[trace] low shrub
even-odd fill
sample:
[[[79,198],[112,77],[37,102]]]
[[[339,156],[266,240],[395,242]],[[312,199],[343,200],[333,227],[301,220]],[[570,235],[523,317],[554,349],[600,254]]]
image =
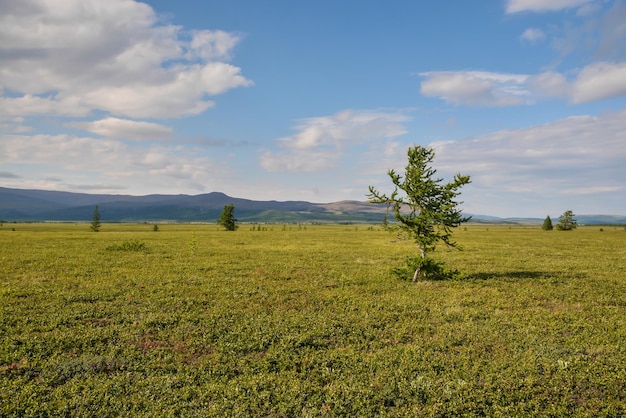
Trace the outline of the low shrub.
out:
[[[138,241],[127,241],[120,244],[114,244],[107,247],[106,246],[106,250],[111,251],[146,251],[147,249],[145,243]]]

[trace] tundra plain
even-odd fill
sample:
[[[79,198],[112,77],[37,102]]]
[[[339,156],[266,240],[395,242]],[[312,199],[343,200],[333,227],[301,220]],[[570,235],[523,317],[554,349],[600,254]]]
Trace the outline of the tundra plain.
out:
[[[159,224],[156,232],[151,224],[103,224],[99,233],[90,232],[88,224],[51,223],[3,224],[0,228],[0,416],[528,416],[626,416],[626,230],[623,226],[581,227],[573,231],[542,231],[539,226],[470,225],[459,227],[454,236],[464,251],[441,248],[434,255],[462,274],[452,281],[400,281],[389,272],[416,248],[376,225],[244,224],[230,233],[213,224]]]

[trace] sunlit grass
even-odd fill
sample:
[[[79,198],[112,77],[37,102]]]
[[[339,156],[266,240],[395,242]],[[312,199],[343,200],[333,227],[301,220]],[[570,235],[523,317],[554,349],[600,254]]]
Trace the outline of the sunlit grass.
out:
[[[90,232],[88,224],[4,224],[0,229],[0,416],[48,415],[321,416],[425,416],[494,415],[619,416],[626,413],[626,231],[621,227],[587,227],[568,232],[542,231],[539,227],[463,226],[454,235],[465,251],[440,250],[436,255],[465,276],[460,280],[414,283],[398,281],[389,271],[414,249],[410,242],[401,241],[374,225],[265,225],[260,232],[244,225],[232,233],[212,224],[163,224],[154,232],[153,225],[103,224],[100,233]]]

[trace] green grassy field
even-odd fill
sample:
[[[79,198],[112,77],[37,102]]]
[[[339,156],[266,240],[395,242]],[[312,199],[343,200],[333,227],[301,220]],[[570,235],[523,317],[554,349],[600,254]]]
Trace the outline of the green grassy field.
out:
[[[376,225],[263,225],[261,232],[245,224],[236,232],[226,232],[211,224],[160,225],[157,233],[151,225],[103,224],[100,233],[89,232],[89,224],[3,224],[0,233],[0,416],[547,416],[626,416],[626,230],[622,227],[583,227],[571,232],[543,231],[538,227],[466,226],[454,235],[465,251],[440,250],[436,256],[465,275],[461,280],[412,282],[396,280],[389,272],[414,250],[410,242],[400,241]]]

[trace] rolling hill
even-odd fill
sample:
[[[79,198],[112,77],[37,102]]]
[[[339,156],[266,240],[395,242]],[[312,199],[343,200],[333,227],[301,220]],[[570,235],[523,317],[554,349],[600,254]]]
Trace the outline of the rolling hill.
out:
[[[0,220],[5,222],[24,221],[91,221],[95,205],[99,205],[102,222],[142,222],[152,221],[193,222],[214,222],[219,216],[225,204],[234,204],[237,220],[246,222],[382,222],[386,208],[380,205],[370,205],[365,202],[349,200],[330,203],[314,203],[303,201],[258,201],[234,197],[218,192],[196,195],[148,195],[142,196],[75,193],[70,192],[6,188],[0,187]],[[501,218],[484,215],[473,215],[472,222],[515,224],[540,224],[544,219],[532,218]],[[579,224],[626,224],[626,216],[614,215],[576,215]]]
[[[308,221],[331,222],[379,222],[383,217],[385,211],[384,207],[369,205],[364,202],[348,201],[325,204],[313,203],[302,201],[257,201],[233,197],[218,192],[196,195],[148,195],[144,196],[92,194],[5,188],[0,188],[0,219],[7,221],[90,221],[93,214],[94,206],[98,205],[102,220],[111,222],[166,221],[191,222],[213,222],[218,218],[224,206],[231,203],[235,205],[237,218],[244,222],[303,222]]]

